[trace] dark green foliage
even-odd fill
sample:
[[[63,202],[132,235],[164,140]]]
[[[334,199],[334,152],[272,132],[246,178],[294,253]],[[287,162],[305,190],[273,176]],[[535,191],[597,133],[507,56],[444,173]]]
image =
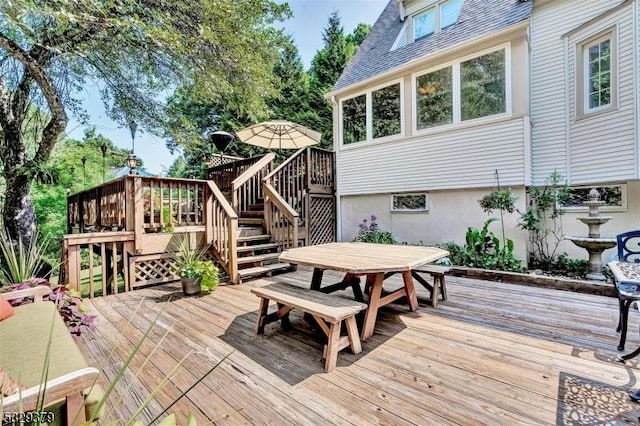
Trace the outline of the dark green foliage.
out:
[[[360,242],[384,244],[397,244],[397,241],[390,232],[380,230],[377,222],[377,218],[375,215],[371,215],[370,222],[365,218],[359,225],[359,230],[357,235],[354,240],[356,242]]]
[[[573,259],[568,257],[567,253],[563,253],[558,256],[556,261],[553,264],[552,268],[555,273],[579,279],[586,279],[586,277],[589,272],[589,264],[588,260],[582,259]]]
[[[515,257],[514,252],[514,244],[512,240],[507,239],[505,245],[501,247],[499,238],[492,232],[488,230],[489,225],[498,220],[495,218],[489,218],[480,229],[469,227],[465,237],[466,244],[462,247],[451,241],[437,246],[450,252],[449,259],[452,264],[462,266],[495,270],[515,272],[522,272],[525,270],[520,260]]]
[[[482,199],[478,201],[484,212],[491,214],[496,210],[502,210],[512,214],[515,210],[515,204],[517,197],[513,196],[511,189],[502,189],[494,191],[489,194],[485,195]]]
[[[562,175],[554,171],[547,179],[543,187],[530,187],[526,190],[530,200],[526,210],[519,218],[519,227],[528,231],[530,247],[529,267],[548,270],[554,261],[559,244],[562,239],[562,226],[561,217],[565,212],[559,207],[566,202],[568,195],[567,185],[562,183],[563,179]]]

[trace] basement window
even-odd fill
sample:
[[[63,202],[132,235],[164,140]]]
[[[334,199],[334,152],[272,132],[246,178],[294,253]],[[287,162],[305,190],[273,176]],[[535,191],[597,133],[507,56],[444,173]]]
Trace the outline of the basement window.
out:
[[[391,212],[425,212],[429,210],[428,201],[428,193],[419,193],[417,194],[393,194],[391,197]]]

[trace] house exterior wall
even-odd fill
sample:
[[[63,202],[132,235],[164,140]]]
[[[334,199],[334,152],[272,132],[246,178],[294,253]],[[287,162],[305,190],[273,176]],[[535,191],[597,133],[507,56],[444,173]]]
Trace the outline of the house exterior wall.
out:
[[[387,76],[385,80],[371,82],[370,88],[399,79],[403,82],[404,104],[403,112],[404,120],[403,135],[381,141],[362,142],[344,146],[340,144],[340,99],[362,92],[362,88],[345,92],[335,99],[334,118],[334,141],[338,159],[336,168],[340,195],[383,192],[464,188],[490,186],[494,184],[494,172],[497,168],[505,185],[524,185],[529,171],[528,134],[529,130],[528,107],[528,46],[522,30],[517,38],[513,40],[513,34],[482,42],[442,57],[436,62],[429,62],[406,69],[396,74]],[[464,57],[509,42],[511,86],[510,95],[511,113],[458,125],[444,129],[435,128],[413,134],[413,92],[412,83],[415,73],[430,69],[460,57]]]
[[[377,216],[380,229],[391,232],[399,241],[410,243],[434,244],[452,241],[462,245],[465,241],[465,234],[468,227],[482,228],[483,224],[490,216],[482,211],[477,201],[489,192],[491,188],[479,189],[433,191],[429,191],[429,212],[390,212],[391,194],[380,194],[345,196],[341,198],[340,216],[343,222],[343,241],[350,241],[357,235],[358,225],[373,214]],[[526,233],[517,227],[517,214],[506,214],[504,218],[506,237],[514,240],[515,252],[519,259],[526,260]],[[517,206],[520,210],[524,209],[526,200],[524,187],[513,187],[512,192],[518,197]],[[502,236],[500,222],[495,222],[488,228],[498,236]],[[499,212],[494,212],[492,216],[499,218]]]
[[[549,2],[534,8],[531,23],[531,100],[533,184],[541,184],[555,169],[566,177],[571,185],[619,181],[638,178],[637,73],[636,69],[638,44],[636,27],[638,19],[634,19],[637,7],[634,1],[624,3],[619,0],[570,0]],[[582,71],[582,64],[576,64],[576,51],[581,41],[612,27],[616,32],[617,59],[613,66],[617,67],[618,83],[618,105],[612,111],[588,117],[580,117],[576,110],[577,95],[576,73]]]

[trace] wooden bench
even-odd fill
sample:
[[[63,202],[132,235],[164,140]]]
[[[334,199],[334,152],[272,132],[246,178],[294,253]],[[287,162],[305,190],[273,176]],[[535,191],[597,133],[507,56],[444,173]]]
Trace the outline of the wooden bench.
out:
[[[263,334],[265,325],[280,320],[285,328],[290,326],[288,314],[294,308],[313,316],[328,339],[323,352],[323,358],[325,358],[325,371],[329,372],[335,368],[339,351],[349,346],[354,354],[360,353],[362,349],[359,335],[354,315],[367,308],[366,304],[312,290],[306,289],[286,283],[279,282],[250,290],[261,298],[256,331],[258,335]],[[277,311],[268,314],[269,300],[276,302],[278,307]],[[341,326],[344,319],[348,336],[340,336]]]
[[[433,307],[437,307],[439,295],[442,295],[442,300],[447,300],[447,295],[445,283],[445,275],[450,271],[451,267],[445,266],[429,264],[415,268],[412,272],[412,277],[430,291],[431,295],[431,303]],[[419,274],[424,273],[431,275],[433,278],[433,286],[429,283]]]

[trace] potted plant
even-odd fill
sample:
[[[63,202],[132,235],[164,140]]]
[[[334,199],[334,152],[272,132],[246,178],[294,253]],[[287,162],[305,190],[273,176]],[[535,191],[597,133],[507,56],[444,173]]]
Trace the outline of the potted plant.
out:
[[[177,251],[172,253],[171,257],[175,264],[174,267],[176,272],[180,277],[184,295],[191,295],[196,294],[202,291],[210,291],[215,289],[219,282],[219,270],[213,261],[205,259],[208,247],[192,249],[190,245],[189,238],[185,237],[180,244]]]

